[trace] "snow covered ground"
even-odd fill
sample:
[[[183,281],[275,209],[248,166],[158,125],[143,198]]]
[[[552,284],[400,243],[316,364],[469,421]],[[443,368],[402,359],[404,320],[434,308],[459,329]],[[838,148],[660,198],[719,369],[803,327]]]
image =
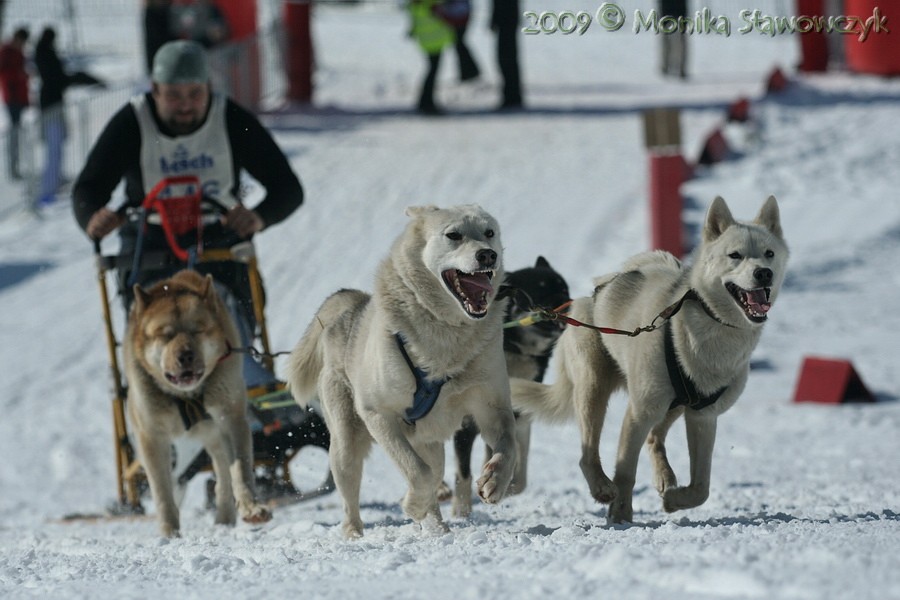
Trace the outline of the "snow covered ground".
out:
[[[792,254],[785,290],[770,314],[747,389],[738,404],[720,420],[710,499],[698,509],[664,514],[645,460],[639,465],[634,525],[607,527],[605,508],[592,502],[578,467],[578,434],[575,425],[534,427],[528,490],[495,506],[477,504],[470,520],[450,519],[450,535],[426,536],[402,514],[398,502],[405,490],[400,474],[377,447],[366,464],[362,495],[365,537],[357,542],[341,540],[338,494],[278,510],[269,525],[217,528],[203,508],[202,476],[195,479],[182,508],[183,538],[160,540],[154,520],[59,523],[65,513],[100,511],[113,497],[115,479],[108,370],[90,246],[75,224],[67,200],[34,217],[13,214],[0,223],[0,406],[0,596],[64,598],[506,598],[900,598],[900,413],[897,353],[900,229],[900,81],[841,74],[796,78],[790,91],[764,98],[764,79],[776,64],[789,72],[796,61],[796,39],[758,36],[691,37],[691,81],[663,81],[657,73],[658,37],[628,31],[521,37],[528,112],[500,115],[489,110],[498,102],[492,38],[481,4],[469,40],[486,73],[481,83],[464,87],[454,82],[455,59],[445,56],[440,98],[457,113],[442,119],[423,119],[409,112],[424,64],[414,45],[404,37],[405,16],[392,8],[316,8],[315,31],[319,65],[315,110],[272,114],[266,118],[306,186],[307,202],[291,219],[259,237],[257,246],[269,294],[268,314],[273,349],[290,349],[325,296],[339,287],[371,288],[373,270],[406,220],[402,210],[410,204],[479,202],[500,220],[509,268],[527,266],[541,253],[566,277],[575,296],[590,293],[592,277],[616,269],[627,256],[648,248],[647,183],[640,110],[655,106],[683,106],[684,154],[696,159],[702,138],[723,116],[723,105],[743,95],[753,99],[753,124],[726,130],[740,156],[704,171],[684,186],[686,223],[696,225],[713,196],[722,194],[738,218],[751,218],[768,194],[777,195]],[[831,406],[791,403],[801,363],[807,354],[850,359],[879,400],[876,404]],[[625,396],[614,397],[601,447],[602,460],[612,466]],[[316,481],[324,466],[324,452],[294,459],[299,481]],[[678,425],[671,436],[670,457],[680,478],[687,479],[687,451]],[[570,9],[597,6],[573,1]],[[547,9],[529,0],[525,9]]]

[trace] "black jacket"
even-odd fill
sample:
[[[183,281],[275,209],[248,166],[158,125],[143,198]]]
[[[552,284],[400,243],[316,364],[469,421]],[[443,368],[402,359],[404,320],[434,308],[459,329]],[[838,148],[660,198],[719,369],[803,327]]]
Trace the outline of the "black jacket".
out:
[[[65,90],[70,86],[79,85],[102,84],[100,80],[87,73],[80,71],[70,74],[65,69],[54,45],[55,39],[55,33],[44,32],[35,48],[34,59],[41,81],[39,96],[39,106],[42,110],[50,108],[62,103]]]

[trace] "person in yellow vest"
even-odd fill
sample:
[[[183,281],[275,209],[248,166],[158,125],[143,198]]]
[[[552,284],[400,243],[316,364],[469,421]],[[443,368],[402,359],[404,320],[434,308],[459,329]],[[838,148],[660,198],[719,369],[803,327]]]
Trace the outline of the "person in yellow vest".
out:
[[[420,113],[427,115],[439,115],[444,112],[436,105],[434,98],[435,86],[442,50],[455,42],[455,35],[453,27],[436,13],[436,7],[443,5],[443,0],[410,0],[409,9],[412,21],[411,35],[426,55],[428,62],[428,69],[422,84],[417,108]]]

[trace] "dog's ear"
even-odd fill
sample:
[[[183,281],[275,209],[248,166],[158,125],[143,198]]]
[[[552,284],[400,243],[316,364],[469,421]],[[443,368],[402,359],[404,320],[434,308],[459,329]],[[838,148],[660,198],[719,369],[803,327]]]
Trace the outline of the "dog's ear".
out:
[[[151,301],[151,297],[139,284],[135,284],[133,287],[134,300],[132,309],[135,315],[140,314]]]
[[[439,210],[438,206],[432,205],[427,205],[423,206],[411,206],[407,208],[405,212],[407,216],[412,218],[416,218],[428,212],[434,212]]]
[[[717,196],[712,203],[708,211],[705,225],[703,233],[704,242],[710,242],[718,238],[729,227],[736,223],[727,205],[721,196]]]
[[[211,298],[210,291],[214,290],[213,279],[212,274],[206,274],[198,290],[198,293],[201,298],[205,300],[209,300]]]
[[[770,196],[763,205],[754,222],[766,228],[774,235],[783,240],[783,234],[780,221],[780,211],[775,196]]]
[[[550,264],[549,263],[544,257],[539,255],[534,266],[537,268],[550,268]]]

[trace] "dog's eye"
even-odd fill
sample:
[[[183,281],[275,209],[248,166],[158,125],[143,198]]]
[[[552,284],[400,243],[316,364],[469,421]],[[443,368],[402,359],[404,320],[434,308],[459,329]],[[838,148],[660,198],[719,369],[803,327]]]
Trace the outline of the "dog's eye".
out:
[[[458,241],[462,240],[462,236],[459,232],[453,231],[446,233],[447,238],[454,241]]]
[[[775,255],[774,251],[773,251],[770,249],[769,249],[765,251],[764,256],[767,258],[773,258]]]
[[[487,229],[484,234],[486,238],[493,238],[494,236],[494,230],[490,229]]]
[[[728,257],[735,260],[739,260],[743,258],[741,254],[738,252],[733,252],[728,255]]]

